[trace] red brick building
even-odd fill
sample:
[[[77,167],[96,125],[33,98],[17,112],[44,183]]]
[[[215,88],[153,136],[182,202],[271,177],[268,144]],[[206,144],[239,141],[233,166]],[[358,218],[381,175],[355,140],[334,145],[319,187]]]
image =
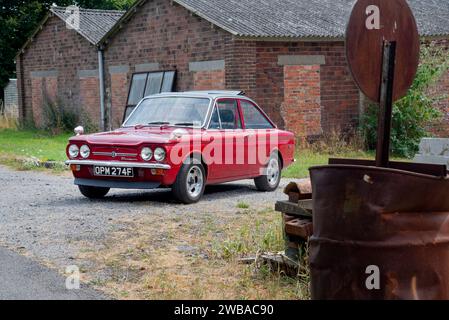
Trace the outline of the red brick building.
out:
[[[70,11],[63,8],[53,7],[34,34],[23,47],[16,58],[19,96],[19,111],[21,119],[31,119],[39,126],[43,125],[46,103],[60,103],[79,112],[84,111],[95,123],[100,123],[99,51],[97,46],[103,37],[116,23],[124,13],[119,11],[81,10],[78,30],[68,29],[67,23],[71,15]]]
[[[32,43],[25,47],[18,60],[18,75],[23,79],[23,90],[20,85],[22,117],[28,117],[33,109],[34,120],[38,122],[42,88],[54,99],[59,98],[67,104],[85,108],[93,119],[109,128],[120,126],[127,105],[133,106],[138,98],[149,92],[215,89],[241,89],[257,101],[279,126],[293,131],[300,137],[318,136],[324,131],[347,129],[356,125],[365,100],[356,87],[348,70],[343,42],[345,27],[353,0],[332,1],[314,0],[275,0],[265,1],[243,0],[139,0],[127,13],[115,12],[101,14],[115,18],[116,22],[104,29],[100,39],[89,43],[83,35],[76,31],[63,28],[64,21],[53,16],[44,24]],[[415,13],[422,36],[428,39],[449,39],[449,2],[442,0],[436,0],[440,6],[430,6],[426,0],[409,0],[410,4]],[[440,82],[439,91],[449,92],[449,81]],[[449,101],[440,107],[449,112]],[[133,90],[127,91],[134,79]],[[100,88],[104,75],[104,91]],[[53,48],[50,53],[43,48]],[[98,51],[103,56],[98,60]],[[104,123],[100,120],[104,113]],[[64,10],[56,8],[53,12]]]

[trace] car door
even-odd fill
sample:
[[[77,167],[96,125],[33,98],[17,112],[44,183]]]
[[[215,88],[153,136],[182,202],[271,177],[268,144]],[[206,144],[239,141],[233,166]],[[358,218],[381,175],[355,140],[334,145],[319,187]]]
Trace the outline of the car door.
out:
[[[206,156],[213,161],[209,165],[209,174],[210,180],[221,181],[232,180],[247,175],[247,170],[245,160],[244,151],[245,143],[240,111],[237,99],[228,98],[224,98],[216,101],[216,102],[208,132],[208,139],[211,140],[207,149]]]
[[[255,177],[260,175],[264,166],[267,164],[272,151],[278,148],[278,140],[276,127],[260,109],[260,108],[250,101],[245,99],[239,99],[239,107],[241,111],[245,138],[245,144],[244,148],[247,150],[248,158],[246,159],[247,165],[247,169],[251,176]]]

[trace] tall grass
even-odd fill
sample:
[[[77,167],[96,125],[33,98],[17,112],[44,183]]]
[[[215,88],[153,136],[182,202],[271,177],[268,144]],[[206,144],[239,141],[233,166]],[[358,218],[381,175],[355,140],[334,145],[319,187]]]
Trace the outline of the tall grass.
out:
[[[17,120],[11,117],[9,117],[5,115],[0,115],[0,130],[6,129],[10,129],[15,130],[18,128],[18,124]]]
[[[309,168],[314,166],[327,165],[330,157],[373,159],[373,153],[364,150],[364,138],[357,133],[352,132],[348,133],[336,130],[327,133],[324,133],[319,139],[313,142],[297,146],[296,161],[294,164],[284,170],[283,175],[284,178],[307,178],[309,175]]]

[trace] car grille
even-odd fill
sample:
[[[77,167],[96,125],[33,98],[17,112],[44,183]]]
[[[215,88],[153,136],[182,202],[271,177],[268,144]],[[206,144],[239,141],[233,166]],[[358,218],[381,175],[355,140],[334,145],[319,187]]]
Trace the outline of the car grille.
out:
[[[133,160],[137,160],[138,155],[137,151],[129,148],[125,148],[117,147],[116,148],[110,147],[95,147],[93,151],[92,150],[92,154],[96,159],[105,160],[126,160],[128,161]]]

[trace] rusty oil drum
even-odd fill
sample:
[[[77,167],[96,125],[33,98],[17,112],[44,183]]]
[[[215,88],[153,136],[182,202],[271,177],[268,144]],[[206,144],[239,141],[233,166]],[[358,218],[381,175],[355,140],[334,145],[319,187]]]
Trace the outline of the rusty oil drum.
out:
[[[349,165],[333,165],[310,168],[313,191],[314,211],[314,234],[310,241],[311,286],[312,298],[317,300],[328,299],[449,299],[449,178],[438,177],[391,169]],[[369,290],[366,285],[368,266],[377,266],[380,274],[380,288]]]

